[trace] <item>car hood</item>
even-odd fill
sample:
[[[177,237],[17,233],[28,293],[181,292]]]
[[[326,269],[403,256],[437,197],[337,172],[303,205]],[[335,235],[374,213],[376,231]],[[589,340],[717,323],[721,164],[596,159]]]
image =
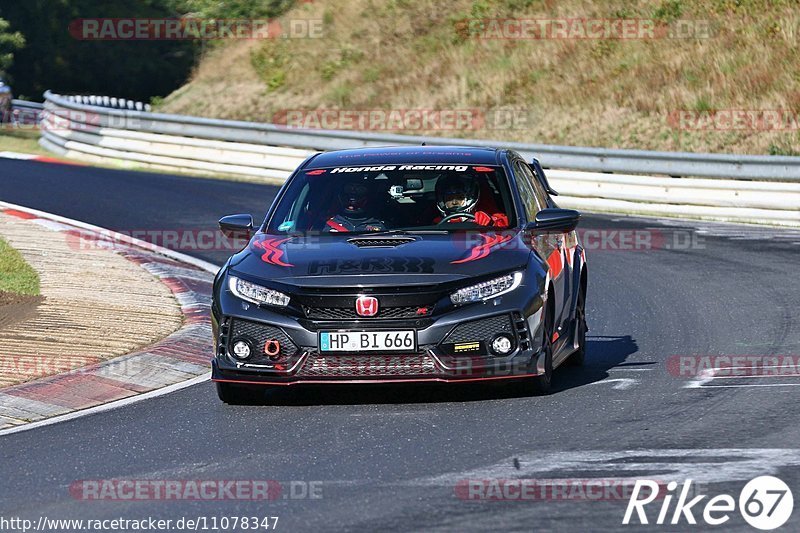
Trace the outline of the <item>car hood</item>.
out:
[[[255,281],[259,279],[306,287],[325,287],[345,284],[367,287],[372,286],[425,285],[450,282],[509,270],[526,265],[531,251],[517,230],[508,230],[500,232],[457,232],[446,234],[401,235],[327,235],[314,237],[256,234],[246,248],[233,257],[230,264],[231,272]],[[395,246],[389,246],[376,240],[403,239],[407,241]]]

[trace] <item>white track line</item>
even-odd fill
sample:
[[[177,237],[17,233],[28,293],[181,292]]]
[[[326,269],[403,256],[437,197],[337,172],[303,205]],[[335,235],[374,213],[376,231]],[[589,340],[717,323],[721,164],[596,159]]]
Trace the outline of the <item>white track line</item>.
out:
[[[0,436],[4,436],[51,425],[79,418],[90,415],[108,411],[175,392],[209,380],[211,373],[209,372],[200,376],[159,389],[85,409],[49,418],[43,420],[5,429],[0,431]]]
[[[586,384],[589,385],[605,384],[614,383],[612,389],[619,390],[626,390],[639,384],[640,380],[632,378],[607,378],[602,380]]]
[[[699,388],[707,389],[728,388],[749,388],[772,387],[779,387],[796,386],[800,386],[800,383],[785,383],[783,384],[754,384],[732,385],[712,385],[714,384],[700,386]]]
[[[716,371],[724,371],[726,373],[737,370],[749,370],[753,367],[727,367],[723,368],[706,370],[700,373],[697,378],[688,382],[684,387],[688,389],[738,388],[773,387],[800,386],[800,383],[747,384],[731,385],[719,385],[711,383],[716,380],[733,379],[740,379],[744,380],[748,379],[767,378],[785,378],[800,377],[800,374],[767,374],[745,375],[740,376],[734,375],[716,375]],[[784,368],[780,365],[766,365],[759,368],[765,369],[770,368]]]

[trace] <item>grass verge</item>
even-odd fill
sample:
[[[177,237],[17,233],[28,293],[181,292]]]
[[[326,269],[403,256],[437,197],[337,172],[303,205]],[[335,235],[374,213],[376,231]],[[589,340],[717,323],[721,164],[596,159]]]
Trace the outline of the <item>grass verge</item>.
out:
[[[0,237],[0,292],[10,292],[15,294],[36,296],[40,294],[39,277],[36,271],[26,262],[18,251],[13,248],[4,240]]]
[[[38,144],[39,134],[39,130],[22,130],[0,129],[0,151],[6,151],[48,156],[52,157],[54,155],[47,151]]]
[[[407,127],[398,132],[551,144],[676,151],[789,155],[800,154],[800,13],[795,0],[454,0],[445,4],[433,0],[317,0],[299,3],[281,19],[287,28],[291,21],[320,20],[323,32],[319,37],[229,41],[208,49],[189,82],[159,103],[159,111],[272,123],[291,112],[322,109],[353,111],[471,110],[478,118],[464,128],[451,126]],[[481,33],[481,25],[510,19],[533,21],[637,21],[660,29],[650,38],[585,38],[558,33],[542,39],[496,38],[492,32]],[[779,110],[782,120],[770,120]]]

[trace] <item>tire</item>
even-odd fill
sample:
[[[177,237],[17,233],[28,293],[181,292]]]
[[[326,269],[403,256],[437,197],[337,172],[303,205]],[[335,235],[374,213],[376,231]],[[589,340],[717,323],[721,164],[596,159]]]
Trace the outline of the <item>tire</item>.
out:
[[[578,300],[576,310],[576,329],[575,334],[579,347],[567,360],[567,365],[578,367],[583,366],[585,362],[586,350],[586,334],[588,330],[585,311],[585,292],[581,290],[578,296]]]
[[[543,374],[531,378],[531,383],[534,393],[541,395],[549,394],[551,388],[553,373],[553,345],[552,341],[553,329],[553,313],[549,303],[545,317],[542,352],[545,358],[544,363],[545,370]]]
[[[254,388],[227,383],[217,382],[216,384],[217,394],[220,400],[225,403],[231,405],[245,405],[254,403],[258,397]]]

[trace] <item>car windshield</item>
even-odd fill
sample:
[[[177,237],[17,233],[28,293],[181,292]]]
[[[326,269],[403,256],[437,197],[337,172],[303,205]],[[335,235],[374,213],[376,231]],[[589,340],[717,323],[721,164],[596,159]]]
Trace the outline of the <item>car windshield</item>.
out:
[[[268,232],[273,234],[307,232],[324,234],[389,232],[450,231],[514,227],[516,220],[512,199],[505,171],[499,166],[409,164],[365,167],[343,167],[302,170],[294,179],[280,201],[269,223]]]

